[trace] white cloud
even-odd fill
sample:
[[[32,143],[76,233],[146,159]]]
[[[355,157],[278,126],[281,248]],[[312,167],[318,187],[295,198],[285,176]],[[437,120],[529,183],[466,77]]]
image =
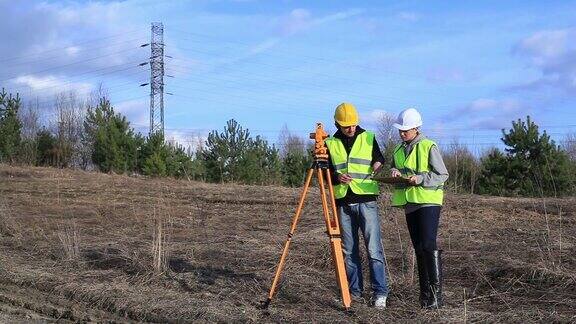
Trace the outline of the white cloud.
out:
[[[427,80],[431,82],[443,83],[448,82],[465,82],[476,78],[477,77],[468,75],[463,71],[456,68],[442,67],[438,67],[429,71],[427,75]]]
[[[420,19],[420,15],[414,12],[401,12],[396,16],[402,20],[410,22],[415,22],[419,20]]]
[[[272,48],[277,45],[280,41],[280,38],[272,38],[258,44],[252,47],[248,52],[252,55],[260,53]]]
[[[345,20],[352,17],[360,15],[366,11],[363,9],[351,9],[320,17],[315,18],[308,10],[299,8],[294,10],[287,16],[280,19],[279,27],[280,35],[283,37],[291,36],[300,32],[335,21]]]
[[[357,20],[358,23],[371,33],[373,33],[381,29],[383,24],[381,20],[371,17],[362,17]]]
[[[212,68],[219,66],[236,64],[253,56],[267,51],[279,45],[284,38],[293,36],[299,33],[314,27],[331,22],[346,19],[361,14],[365,10],[358,9],[354,9],[333,14],[318,18],[313,18],[312,14],[306,9],[299,8],[293,10],[286,16],[280,18],[277,27],[277,36],[272,37],[250,47],[246,53],[237,56],[233,58],[227,58],[219,61]]]
[[[314,26],[315,25],[321,25],[329,22],[343,20],[356,16],[360,15],[366,11],[363,9],[352,9],[350,10],[340,12],[320,18],[313,21]]]
[[[257,55],[268,51],[280,45],[285,38],[292,37],[315,27],[332,22],[340,20],[344,20],[360,14],[365,11],[360,9],[355,9],[339,12],[321,17],[315,17],[309,10],[302,8],[292,9],[288,14],[272,19],[272,29],[275,30],[272,36],[251,46],[244,52],[236,53],[234,57],[228,57],[221,59],[215,59],[209,64],[203,64],[208,69],[215,69],[221,66],[229,65],[233,65]]]
[[[391,114],[385,111],[386,110],[379,109],[375,109],[369,112],[368,111],[367,118],[369,120],[380,120],[386,116]]]
[[[65,79],[54,76],[44,76],[24,75],[14,79],[13,83],[20,87],[27,87],[36,94],[40,93],[44,96],[49,96],[67,91],[72,91],[76,93],[80,96],[88,96],[93,89],[92,84],[78,82],[78,83],[66,81]]]
[[[541,66],[546,66],[550,64],[555,60],[559,59],[567,52],[570,47],[570,38],[576,35],[575,30],[556,30],[552,31],[544,31],[538,32],[533,35],[526,38],[519,42],[515,49],[518,53],[530,56],[534,65]]]
[[[76,55],[81,49],[80,47],[76,46],[70,46],[65,49],[65,51],[68,55],[68,56],[72,57],[76,56]]]
[[[289,36],[293,35],[310,27],[312,23],[311,14],[308,10],[299,8],[292,10],[288,16],[281,19],[279,26],[281,36]]]
[[[177,130],[171,130],[169,129],[165,131],[165,138],[167,143],[173,144],[177,144],[184,147],[186,151],[196,152],[199,148],[203,146],[208,136],[208,133],[196,132],[192,132]]]
[[[137,100],[132,100],[120,102],[116,104],[112,101],[115,112],[120,113],[128,118],[131,124],[134,124],[134,126],[138,126],[149,125],[149,118],[150,108],[148,99],[135,99]],[[140,127],[135,127],[142,131],[142,130],[146,128]]]
[[[448,123],[457,121],[468,118],[470,126],[474,127],[491,128],[498,129],[507,125],[513,120],[528,114],[532,109],[528,104],[516,99],[505,99],[499,100],[487,98],[480,98],[461,108],[454,110],[443,116],[442,121]]]
[[[120,13],[138,9],[124,2],[99,2],[79,3],[66,1],[62,3],[48,2],[23,2],[16,6],[0,3],[0,9],[4,18],[0,20],[0,28],[15,41],[0,43],[0,56],[14,58],[8,68],[0,69],[0,79],[9,80],[14,84],[29,85],[31,89],[38,89],[40,83],[47,84],[51,83],[58,84],[58,80],[51,79],[51,74],[57,74],[60,79],[77,74],[83,74],[83,80],[102,72],[91,72],[147,57],[147,52],[138,48],[139,42],[135,39],[140,37],[145,40],[145,30],[137,31],[130,18]],[[118,71],[114,76],[133,75],[133,71]],[[21,76],[33,75],[35,79],[21,77]],[[24,22],[27,28],[20,28]],[[8,89],[12,91],[20,91],[20,89]]]
[[[491,110],[496,108],[498,105],[498,101],[494,99],[481,98],[474,101],[465,108],[462,112],[466,113],[472,113]]]
[[[382,122],[384,118],[388,117],[394,119],[395,115],[382,109],[375,109],[364,113],[361,112],[359,117],[360,121],[360,125],[368,126],[370,128],[375,128],[379,126]]]
[[[520,56],[528,58],[530,67],[540,71],[542,77],[513,88],[517,89],[532,90],[541,90],[542,87],[549,87],[561,89],[572,95],[576,95],[576,42],[572,41],[576,38],[576,28],[569,28],[569,29],[541,31],[536,33],[520,41],[513,49],[513,53]]]
[[[518,100],[514,99],[508,99],[498,100],[485,98],[481,98],[474,101],[466,107],[460,111],[465,114],[472,114],[482,112],[514,112],[519,111],[525,108],[524,104]]]
[[[102,26],[104,21],[116,21],[121,18],[120,14],[127,5],[120,2],[89,2],[85,4],[76,3],[66,3],[66,5],[42,2],[36,6],[37,10],[54,12],[59,22],[64,25],[72,25],[76,26],[81,25],[87,25]]]

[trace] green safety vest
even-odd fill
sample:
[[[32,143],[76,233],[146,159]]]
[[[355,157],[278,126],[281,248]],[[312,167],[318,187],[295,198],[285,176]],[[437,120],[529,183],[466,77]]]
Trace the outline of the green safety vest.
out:
[[[414,175],[420,175],[431,171],[429,164],[429,153],[432,146],[437,144],[433,141],[426,138],[415,144],[416,145],[406,158],[405,151],[401,144],[396,146],[394,153],[394,163],[396,168],[401,172],[402,176],[407,177]],[[426,187],[419,185],[413,186],[402,184],[396,184],[393,192],[392,199],[392,206],[402,207],[408,203],[425,204],[435,204],[442,205],[443,201],[443,185],[432,187]]]
[[[338,184],[334,186],[334,193],[336,200],[345,197],[349,186],[355,194],[364,195],[375,195],[379,194],[379,188],[377,182],[373,180],[370,176],[373,170],[372,165],[372,154],[375,135],[371,132],[365,131],[358,135],[352,147],[349,156],[344,146],[340,139],[333,137],[328,138],[325,142],[329,150],[331,161],[337,174],[348,174],[352,177],[352,181],[348,184]]]

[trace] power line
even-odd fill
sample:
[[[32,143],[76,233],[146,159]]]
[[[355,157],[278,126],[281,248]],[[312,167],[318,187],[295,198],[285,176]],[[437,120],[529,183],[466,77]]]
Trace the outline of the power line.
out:
[[[372,81],[370,78],[365,78],[361,80],[354,79],[349,76],[344,79],[339,76],[318,72],[311,73],[311,71],[290,67],[281,66],[259,62],[250,62],[254,65],[277,69],[279,72],[274,74],[273,79],[260,80],[264,81],[278,82],[278,76],[287,74],[284,72],[292,72],[303,73],[310,79],[314,77],[321,77],[325,78],[326,82],[330,82],[333,86],[334,82],[342,82],[367,85],[371,85],[375,87],[386,88],[394,87],[394,85],[387,83],[384,87],[384,83]],[[220,70],[235,72],[242,72],[249,75],[257,76],[260,75],[251,71],[245,71],[236,68],[233,70],[221,65],[216,68]],[[312,85],[318,89],[326,90],[326,87],[321,85],[317,85],[319,79],[311,80],[311,82],[317,83]],[[398,102],[406,104],[413,102],[408,102],[404,99],[394,99]],[[211,66],[207,63],[199,62],[194,61],[194,64],[198,65]],[[440,95],[446,95],[446,92],[434,92],[427,90],[430,93],[436,93]],[[298,85],[302,84],[302,80],[291,81]],[[190,68],[187,66],[172,64],[170,65],[185,68]],[[197,50],[184,49],[186,50],[196,52],[201,52],[203,51],[196,49]],[[176,60],[189,61],[188,59],[175,58]],[[349,90],[345,90],[346,95]],[[311,84],[307,84],[308,88]],[[366,97],[366,94],[361,96]]]
[[[82,48],[77,52],[92,51],[104,48],[108,50],[115,47],[118,47],[118,45],[125,47],[127,43],[136,41],[140,40],[139,44],[143,38],[133,39],[119,42],[117,43],[107,44],[102,46],[87,48]],[[49,61],[59,59],[63,59],[62,54],[58,54],[60,55],[40,59],[16,63],[12,63],[8,68],[14,68],[23,65],[32,65],[41,62]]]
[[[257,90],[253,91],[262,93],[261,89],[268,89],[277,91],[280,89],[286,89],[286,86],[297,87],[310,91],[315,91],[324,95],[329,95],[333,97],[344,96],[358,99],[355,101],[365,101],[369,100],[376,101],[394,102],[396,104],[408,104],[407,100],[397,98],[368,95],[358,93],[346,90],[345,94],[336,90],[331,90],[324,86],[313,84],[307,84],[306,87],[302,87],[302,82],[295,80],[290,80],[274,78],[264,78],[266,77],[254,78],[262,75],[252,72],[247,72],[242,79],[232,80],[223,80],[219,83],[219,79],[211,76],[199,76],[195,79],[191,78],[179,78],[179,80],[190,81],[198,81],[203,84],[207,84],[220,86],[224,83],[231,84],[235,84],[248,87],[249,85],[247,81],[254,81],[262,83],[266,83],[265,85],[259,84]],[[245,91],[245,89],[239,87],[234,89]],[[245,76],[248,75],[252,77],[251,80]],[[278,85],[278,88],[275,88],[271,85]],[[169,65],[178,67],[179,65]],[[207,82],[207,80],[211,80],[212,82]]]
[[[147,95],[141,95],[143,96],[139,96],[125,99],[119,101],[111,100],[110,101],[112,105],[113,106],[118,104],[121,103],[127,102],[144,98],[146,98],[149,96]],[[52,112],[39,115],[42,117],[50,117],[57,116],[58,114],[57,110],[56,112]]]
[[[136,50],[140,48],[138,47],[134,48],[126,49],[104,55],[97,56],[87,59],[66,64],[45,69],[37,71],[30,72],[27,74],[36,74],[54,70],[78,64],[96,60],[99,59],[112,56],[117,54]],[[20,76],[14,76],[9,78],[1,80],[0,81],[1,82],[2,82],[18,78]]]
[[[345,79],[353,83],[372,85],[378,87],[382,87],[383,84],[373,81],[369,78],[364,78],[361,80],[355,80],[348,77]],[[317,59],[326,62],[330,62],[340,67],[343,66],[350,66],[354,67],[355,65],[348,62],[338,61],[332,61],[325,59]],[[419,89],[418,92],[425,92],[431,94],[436,94],[442,96],[446,95],[448,91],[452,91],[454,90],[436,91],[429,89],[424,90]],[[197,53],[205,53],[203,54],[214,56],[214,54],[209,52],[203,51],[199,49],[190,49],[176,46],[176,48],[183,50],[191,51]],[[313,75],[322,76],[335,80],[342,79],[337,76],[327,75],[328,74],[318,72]],[[310,71],[284,67],[279,67],[283,70],[301,72],[309,74]],[[249,64],[278,68],[278,66],[260,62],[252,62]],[[386,83],[384,88],[388,89],[396,87],[394,83]],[[196,61],[192,61],[196,64],[206,65],[209,66],[209,64]],[[178,60],[188,61],[190,60],[179,58],[174,58]],[[298,63],[308,63],[300,59],[299,58]],[[541,96],[536,96],[543,100],[547,98]],[[359,68],[366,69],[362,66],[355,66]],[[218,69],[223,69],[223,67],[219,65]],[[299,54],[298,57],[300,58],[304,56]],[[422,77],[416,77],[419,79],[425,79]],[[228,62],[224,64],[229,64],[232,62]],[[234,62],[234,59],[229,60]],[[312,65],[317,67],[317,64]],[[474,100],[470,99],[467,102]]]
[[[275,47],[275,52],[283,53],[290,56],[291,58],[297,56],[301,62],[300,58],[304,58],[309,59],[320,62],[324,62],[338,64],[345,64],[346,66],[350,66],[357,67],[366,70],[367,66],[355,64],[348,61],[337,61],[329,60],[325,58],[321,58],[307,55],[300,53],[295,54],[284,51],[282,51]],[[221,47],[221,43],[233,43],[242,45],[248,47],[254,47],[254,44],[243,42],[236,40],[220,39],[216,41],[220,49]],[[178,33],[201,37],[205,39],[211,39],[214,37],[194,32],[190,32],[184,31],[177,29],[171,28],[171,31],[180,32]],[[389,70],[385,70],[386,73],[391,74],[407,77],[419,79],[423,79],[421,75],[414,75],[395,71]],[[203,41],[198,44],[205,44],[205,41]],[[192,39],[187,39],[190,40],[197,41]]]
[[[350,93],[349,89],[336,93],[328,90],[327,86],[319,85],[316,79],[313,84],[306,84],[306,89],[313,88],[324,93],[332,96],[345,94],[346,97],[357,97],[359,101],[373,101],[390,102],[395,105],[400,105],[404,106],[411,105],[415,103],[413,99],[409,99],[389,97],[384,97],[355,93]],[[243,72],[242,78],[234,80],[223,80],[223,82],[234,83],[243,85],[247,84],[246,80],[253,81],[258,81],[283,85],[294,86],[303,88],[301,80],[279,80],[276,73],[273,77],[268,78],[262,74],[259,74],[252,71],[244,71],[238,68],[233,69],[226,67],[219,67],[217,69],[232,72]],[[464,103],[449,105],[423,105],[424,107],[435,110],[454,111],[470,105],[474,98],[468,98]],[[356,80],[351,78],[347,78],[348,83],[363,84],[371,84],[377,87],[389,89],[391,84],[375,82],[368,80]],[[331,80],[336,80],[341,79],[337,76],[318,73],[313,74],[323,76]],[[191,65],[186,65],[170,64],[170,66],[188,69],[195,67]],[[568,97],[561,100],[555,100],[559,103],[564,103],[572,101]],[[210,78],[217,81],[217,78],[204,76],[199,77],[203,83],[206,78]],[[194,65],[210,66],[208,64],[194,61]],[[295,71],[306,73],[310,78],[310,72],[302,70]],[[419,90],[419,92],[436,93],[428,90]],[[195,79],[189,78],[179,79],[183,80],[194,81]],[[295,69],[281,67],[282,70],[293,70]],[[185,59],[176,58],[174,60],[190,61]],[[272,66],[268,64],[252,63],[258,65],[263,65]],[[247,78],[246,75],[252,76],[252,78]],[[446,95],[442,91],[440,95]],[[542,97],[541,100],[547,100]],[[254,78],[254,76],[259,77],[261,78]],[[382,107],[382,104],[377,105]]]
[[[453,105],[454,106],[436,107],[434,109],[443,108],[452,111],[459,107],[464,107],[469,105],[471,101],[475,100],[474,98],[466,99],[466,103]],[[210,37],[202,34],[180,31],[178,32],[190,34],[199,35],[206,38]],[[542,100],[549,100],[551,99],[543,96],[539,96],[531,95],[532,98],[536,97]],[[312,58],[318,61],[329,62],[333,62],[324,58]],[[344,66],[353,66],[355,65],[348,62],[339,61],[340,64],[345,63]],[[197,49],[192,50],[185,48],[176,46],[178,48],[188,50],[196,52],[203,52]],[[302,62],[301,57],[307,57],[300,53],[296,56],[299,58],[298,62]],[[363,84],[370,83],[370,80],[362,80],[361,83]],[[559,103],[563,103],[572,101],[566,98]],[[251,62],[251,64],[255,64],[266,65],[265,63],[259,63]],[[439,93],[442,95],[447,94],[443,92],[433,92],[435,93]],[[365,66],[357,65],[357,67],[361,68],[365,68]],[[214,54],[203,51],[208,55],[212,55]],[[432,93],[428,88],[425,92]],[[382,86],[377,83],[372,83],[377,86]],[[386,88],[388,88],[392,85],[388,84],[387,83]],[[219,44],[219,49],[223,48]],[[237,43],[241,43],[243,42],[234,42]],[[405,101],[401,98],[402,102]],[[245,45],[251,45],[245,43]],[[204,62],[199,64],[205,64]],[[308,70],[304,72],[309,72]],[[421,92],[423,90],[418,90]],[[311,58],[313,57],[307,56]],[[424,78],[418,77],[422,79]]]
[[[138,68],[142,69],[137,64],[139,62],[128,63],[112,66],[106,67],[101,69],[91,70],[76,74],[69,75],[69,77],[73,77],[88,74],[105,70],[115,67],[128,65],[128,67],[111,71],[105,73],[101,73],[89,76],[89,77],[76,80],[72,80],[64,83],[53,86],[43,87],[39,88],[40,91],[44,91],[65,85],[70,85],[78,82],[96,78],[107,75],[115,73],[122,72]],[[30,86],[26,85],[20,85],[22,86],[8,88],[11,89],[24,89]],[[133,75],[134,74],[128,74],[126,75],[121,75],[125,77]],[[143,71],[148,71],[148,69],[144,70],[141,70],[136,73],[139,73]],[[40,83],[49,83],[52,81],[45,81]]]
[[[258,101],[259,99],[253,95],[257,95],[262,92],[262,89],[254,90],[253,92],[238,88],[226,86],[204,80],[203,84],[213,84],[221,88],[229,88],[233,90],[243,90],[241,91],[247,95],[243,95],[232,93],[227,93],[225,98],[238,98],[250,101],[254,101],[257,103],[249,108],[254,109],[259,109],[263,108],[269,111],[278,112],[293,115],[320,118],[327,115],[323,113],[319,113],[318,115],[305,114],[297,111],[292,107],[290,111],[284,110],[272,109],[268,107],[262,107],[267,103],[275,103],[278,105],[285,105],[285,101],[282,100],[266,99],[266,101]],[[208,91],[200,87],[172,85],[175,88],[181,87],[187,90],[194,89],[202,89],[203,97],[194,98],[196,102],[201,101],[219,102],[225,104],[230,103],[226,100],[222,100],[220,91],[216,92]],[[507,127],[469,127],[442,127],[443,130],[476,131],[499,131],[504,128],[505,130]],[[331,102],[317,100],[319,106],[331,107]],[[576,125],[555,125],[550,128],[574,127]],[[298,105],[295,107],[306,107],[311,102],[308,98],[306,104]],[[210,98],[205,95],[208,94],[212,94],[215,98]],[[176,97],[181,96],[186,98],[194,99],[183,95],[175,95]],[[425,128],[427,132],[437,132],[428,128],[428,129]],[[237,102],[233,105],[236,107],[240,106]],[[283,96],[285,97],[283,98],[292,99],[292,97]],[[281,96],[276,96],[276,99],[281,98]],[[546,125],[540,125],[540,127],[546,127]]]
[[[73,103],[77,101],[83,102],[75,96],[74,98],[65,99],[61,98],[57,98],[43,101],[31,101],[30,103],[39,107],[44,107],[52,105],[59,104]],[[121,93],[127,91],[133,91],[137,90],[135,82],[131,81],[130,82],[122,84],[112,87],[107,87],[107,89],[113,89],[111,90],[106,90],[107,94],[114,94]]]
[[[106,39],[114,38],[129,35],[140,32],[139,28],[138,30],[133,30],[113,35],[89,40],[78,43],[73,44],[63,47],[42,51],[32,54],[7,58],[0,60],[0,62],[5,62],[19,59],[34,56],[38,56],[43,54],[52,52],[65,50],[68,48],[78,46],[83,44],[90,43]]]

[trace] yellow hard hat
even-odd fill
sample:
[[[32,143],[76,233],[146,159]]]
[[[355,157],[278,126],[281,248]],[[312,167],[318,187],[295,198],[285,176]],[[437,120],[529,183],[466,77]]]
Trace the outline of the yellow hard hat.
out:
[[[358,119],[358,114],[355,107],[350,103],[342,103],[336,107],[334,118],[336,123],[343,127],[358,125],[359,117]]]

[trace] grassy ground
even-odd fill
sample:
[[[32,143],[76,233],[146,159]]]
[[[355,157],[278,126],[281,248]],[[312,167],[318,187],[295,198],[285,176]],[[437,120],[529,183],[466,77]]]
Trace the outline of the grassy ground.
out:
[[[386,194],[381,196],[380,209],[391,292],[388,309],[381,311],[360,303],[353,305],[353,313],[342,312],[321,211],[318,191],[312,189],[291,247],[280,288],[267,312],[257,307],[266,298],[300,193],[300,189],[210,184],[162,179],[151,179],[54,169],[0,166],[0,321],[48,322],[52,321],[247,322],[371,322],[395,321],[474,322],[574,322],[576,301],[576,198],[552,199],[511,198],[447,195],[442,217],[439,238],[445,261],[445,308],[438,311],[423,311],[418,308],[417,283],[410,244],[402,212],[388,207]]]

